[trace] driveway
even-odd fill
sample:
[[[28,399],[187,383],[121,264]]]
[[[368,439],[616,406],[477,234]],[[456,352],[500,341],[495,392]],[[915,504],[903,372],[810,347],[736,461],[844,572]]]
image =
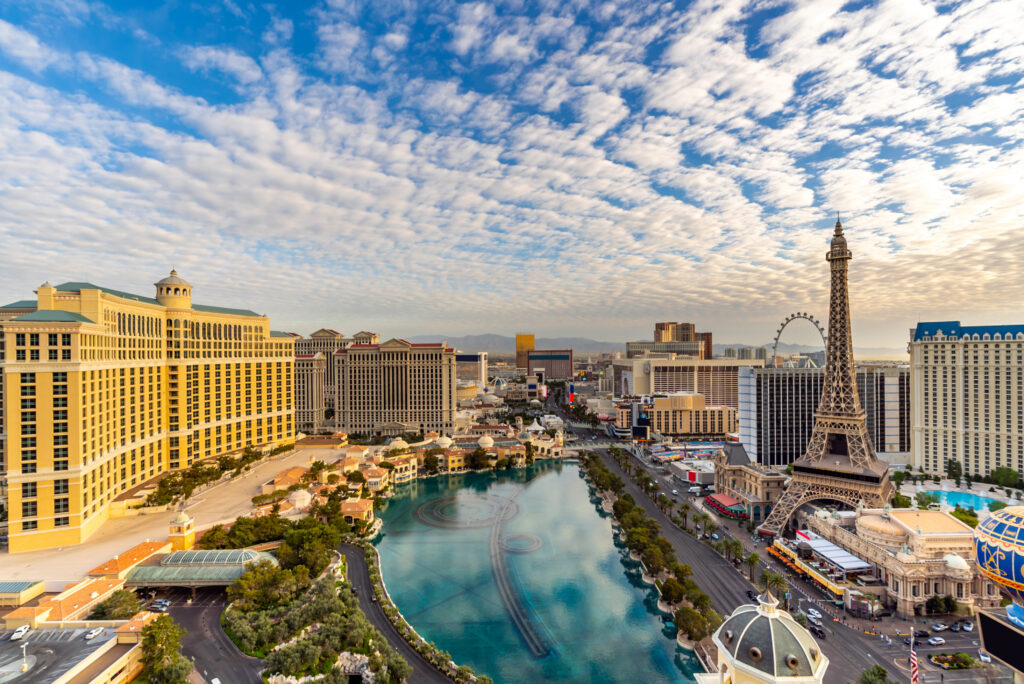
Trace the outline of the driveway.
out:
[[[384,613],[379,603],[370,600],[373,590],[364,552],[360,547],[344,544],[337,549],[346,557],[349,580],[358,592],[359,606],[370,622],[402,656],[413,667],[413,672],[408,679],[409,684],[419,684],[450,683],[451,680],[435,668],[405,641]]]
[[[182,642],[182,651],[184,655],[194,661],[195,669],[209,683],[215,676],[224,684],[257,684],[262,681],[259,673],[263,670],[262,660],[241,653],[220,626],[220,616],[226,605],[225,592],[221,589],[198,589],[196,599],[189,604],[187,600],[190,592],[182,591],[161,594],[173,601],[168,612],[178,624],[187,630]]]

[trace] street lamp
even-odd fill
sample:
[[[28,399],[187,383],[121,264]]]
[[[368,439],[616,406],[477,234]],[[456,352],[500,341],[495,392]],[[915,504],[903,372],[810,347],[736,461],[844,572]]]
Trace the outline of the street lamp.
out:
[[[26,651],[28,644],[21,644],[21,648],[23,653],[23,662],[21,668],[21,672],[25,672],[28,670],[27,655]]]

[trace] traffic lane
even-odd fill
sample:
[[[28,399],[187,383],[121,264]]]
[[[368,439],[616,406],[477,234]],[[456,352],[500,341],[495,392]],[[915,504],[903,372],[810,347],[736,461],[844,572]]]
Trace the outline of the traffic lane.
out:
[[[369,621],[403,657],[414,670],[407,681],[411,684],[430,684],[451,682],[452,681],[429,663],[401,636],[385,614],[378,601],[370,601],[374,594],[363,549],[355,546],[344,544],[337,549],[345,556],[349,583],[357,590],[359,606]]]
[[[262,660],[248,656],[240,651],[223,630],[220,620],[221,615],[226,606],[226,598],[223,591],[215,592],[201,590],[202,594],[197,593],[197,598],[204,598],[191,604],[179,594],[173,594],[172,604],[167,612],[187,631],[182,640],[182,653],[193,661],[196,669],[209,682],[216,676],[223,684],[254,684],[262,681],[260,674],[264,668]]]

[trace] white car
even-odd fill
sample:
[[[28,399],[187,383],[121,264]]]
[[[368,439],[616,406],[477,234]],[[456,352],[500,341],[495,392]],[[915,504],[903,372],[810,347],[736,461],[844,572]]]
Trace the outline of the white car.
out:
[[[816,618],[820,620],[822,618],[822,614],[817,610],[813,608],[808,608],[806,612],[810,616]]]
[[[90,640],[98,636],[103,633],[104,629],[103,627],[95,627],[87,632],[84,637],[86,640]]]
[[[992,663],[991,658],[988,654],[983,651],[979,650],[978,653],[978,659],[982,662],[988,664]]]
[[[928,639],[928,644],[935,646],[943,645],[946,643],[944,638],[936,636],[934,636]]]
[[[808,615],[808,621],[812,624],[818,627],[823,627],[822,623],[820,618],[812,615]]]
[[[20,640],[27,634],[30,629],[29,625],[23,625],[15,629],[10,638],[11,641],[16,641]]]
[[[973,623],[969,622],[965,622],[961,627],[962,631],[969,632],[973,632],[974,628],[974,627]]]

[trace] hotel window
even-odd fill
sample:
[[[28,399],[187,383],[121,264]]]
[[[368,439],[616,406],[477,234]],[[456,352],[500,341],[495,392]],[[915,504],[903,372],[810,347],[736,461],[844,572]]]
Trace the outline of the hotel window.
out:
[[[30,342],[29,341],[30,346],[39,346],[39,338],[40,338],[39,334],[33,333],[35,334],[30,334],[29,338]]]
[[[60,479],[54,481],[54,494],[58,495],[63,494],[69,494],[69,479]]]
[[[24,531],[37,530],[37,521],[33,520],[22,521],[22,530]]]
[[[58,335],[53,333],[48,335],[48,342],[49,346],[57,346],[58,342]]]
[[[69,526],[69,516],[61,516],[55,518],[54,522],[54,526],[56,527]]]
[[[22,517],[24,518],[35,517],[37,514],[37,501],[22,501]]]
[[[37,495],[37,483],[33,482],[26,482],[22,484],[22,498],[35,498]]]
[[[69,513],[69,499],[65,497],[54,499],[54,513]]]

